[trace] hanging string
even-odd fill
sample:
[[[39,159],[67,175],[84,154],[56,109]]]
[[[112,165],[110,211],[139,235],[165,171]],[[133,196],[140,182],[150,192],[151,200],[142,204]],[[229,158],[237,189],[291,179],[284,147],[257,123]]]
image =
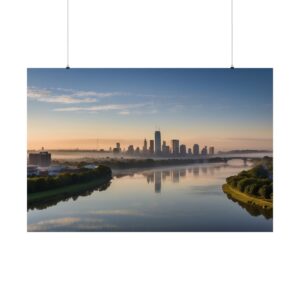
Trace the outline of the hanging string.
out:
[[[234,69],[233,56],[234,52],[233,54],[234,49],[233,51],[234,32],[233,27],[234,23],[233,20],[234,22],[233,17],[233,0],[231,0],[231,69]]]
[[[67,65],[66,69],[70,69],[69,62],[69,0],[67,0]]]
[[[234,69],[234,51],[233,47],[234,41],[234,28],[233,11],[234,5],[233,0],[231,0],[231,69]],[[67,0],[67,64],[66,69],[70,69],[69,62],[69,0]]]

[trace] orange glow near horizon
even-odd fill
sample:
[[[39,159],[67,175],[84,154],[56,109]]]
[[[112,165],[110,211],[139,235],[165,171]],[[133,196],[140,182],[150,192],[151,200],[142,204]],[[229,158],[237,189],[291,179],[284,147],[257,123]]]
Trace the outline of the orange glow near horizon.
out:
[[[177,139],[189,149],[195,144],[202,146],[214,146],[216,151],[237,150],[272,150],[273,124],[272,106],[273,102],[273,74],[271,69],[238,69],[234,70],[224,69],[74,69],[66,71],[62,69],[28,69],[28,141],[28,149],[101,149],[108,149],[120,141],[122,150],[130,145],[142,148],[144,140],[154,139],[154,131],[160,127],[161,141],[165,141],[169,146],[172,139]]]

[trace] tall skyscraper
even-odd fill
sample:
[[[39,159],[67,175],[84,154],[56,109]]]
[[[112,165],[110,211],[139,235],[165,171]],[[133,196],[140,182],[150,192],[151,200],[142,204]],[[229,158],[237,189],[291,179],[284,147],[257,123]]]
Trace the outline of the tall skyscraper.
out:
[[[154,140],[150,140],[149,151],[152,155],[154,152]]]
[[[160,131],[155,131],[155,153],[157,154],[161,152],[161,135]]]
[[[193,154],[195,155],[199,155],[199,147],[200,149],[199,144],[194,144],[193,147]]]
[[[143,152],[143,153],[147,153],[147,141],[148,140],[144,139]]]
[[[186,145],[182,144],[181,146],[180,144],[180,155],[186,155]]]
[[[178,155],[179,153],[179,140],[174,139],[172,140],[171,141],[172,148],[172,152],[174,155]]]
[[[209,155],[214,155],[214,147],[212,146],[210,147],[209,148]]]

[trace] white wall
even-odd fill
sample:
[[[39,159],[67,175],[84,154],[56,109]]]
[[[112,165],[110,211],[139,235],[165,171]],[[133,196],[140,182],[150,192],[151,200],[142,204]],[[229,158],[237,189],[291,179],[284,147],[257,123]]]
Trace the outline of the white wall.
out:
[[[232,233],[224,234],[191,233],[185,234],[62,234],[26,233],[26,67],[66,67],[66,0],[16,0],[12,1],[1,1],[0,10],[1,134],[1,239],[0,272],[2,276],[0,294],[1,299],[142,299],[252,299],[297,299],[299,292],[297,275],[299,267],[299,207],[297,158],[293,156],[298,149],[299,87],[299,0],[235,0],[236,25],[235,32],[235,67],[274,67],[275,213],[273,234]],[[168,0],[100,0],[70,0],[70,67],[230,67],[230,0]]]

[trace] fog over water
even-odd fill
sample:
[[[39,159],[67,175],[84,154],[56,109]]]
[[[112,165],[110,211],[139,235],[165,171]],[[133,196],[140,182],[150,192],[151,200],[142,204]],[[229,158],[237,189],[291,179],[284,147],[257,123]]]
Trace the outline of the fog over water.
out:
[[[52,159],[57,160],[68,160],[101,159],[108,157],[117,159],[122,157],[127,158],[144,159],[149,157],[137,156],[129,156],[125,154],[118,154],[114,155],[113,153],[105,153],[98,151],[72,151],[62,150],[64,151],[58,150],[49,150],[50,154],[51,152]],[[259,152],[255,153],[240,153],[236,154],[232,153],[224,154],[216,154],[212,157],[251,157],[256,158],[254,157],[273,156],[272,152]],[[150,157],[153,159],[164,159],[167,157]],[[187,156],[184,158],[192,158],[194,157]],[[170,156],[169,158],[174,158]],[[185,157],[180,157],[181,159]]]

